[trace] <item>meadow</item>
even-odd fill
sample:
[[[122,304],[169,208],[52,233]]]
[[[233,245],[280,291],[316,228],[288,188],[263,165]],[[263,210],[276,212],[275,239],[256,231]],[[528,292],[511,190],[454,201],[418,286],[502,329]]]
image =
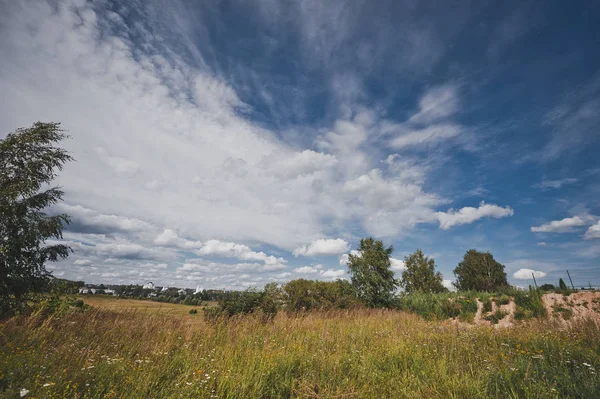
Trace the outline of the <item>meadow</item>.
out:
[[[270,322],[252,314],[213,322],[204,321],[201,313],[189,315],[190,306],[170,305],[171,311],[150,311],[145,300],[134,304],[107,299],[119,305],[97,305],[87,310],[51,316],[16,317],[0,324],[0,397],[57,398],[451,398],[600,398],[600,328],[591,320],[574,322],[566,327],[544,319],[521,322],[511,328],[495,328],[491,326],[464,326],[400,311],[358,309],[298,314],[281,312]]]

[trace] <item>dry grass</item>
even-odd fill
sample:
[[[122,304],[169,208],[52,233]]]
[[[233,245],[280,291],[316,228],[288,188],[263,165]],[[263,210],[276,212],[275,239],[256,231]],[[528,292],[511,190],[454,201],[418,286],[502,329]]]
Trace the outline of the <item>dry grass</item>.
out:
[[[599,328],[593,323],[579,323],[560,331],[548,322],[532,322],[510,329],[497,330],[489,327],[464,329],[401,312],[364,310],[348,312],[313,313],[301,316],[278,314],[273,322],[265,323],[251,316],[232,319],[225,323],[189,323],[189,317],[150,312],[96,309],[52,318],[14,318],[0,325],[0,396],[15,397],[22,388],[29,390],[28,397],[45,398],[412,398],[585,398],[600,397],[600,378],[596,371],[600,364]]]
[[[129,299],[103,295],[88,295],[79,297],[88,304],[95,308],[114,311],[125,311],[144,314],[157,314],[169,316],[181,317],[190,322],[195,323],[201,321],[201,316],[197,315],[190,315],[189,311],[193,309],[198,309],[200,314],[202,307],[179,304],[164,303],[146,300]],[[215,302],[209,302],[207,306],[214,306]]]

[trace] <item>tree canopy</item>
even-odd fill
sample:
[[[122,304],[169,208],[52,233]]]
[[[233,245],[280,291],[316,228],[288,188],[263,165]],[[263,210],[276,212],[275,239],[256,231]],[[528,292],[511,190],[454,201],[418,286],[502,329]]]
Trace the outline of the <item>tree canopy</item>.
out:
[[[24,305],[34,293],[40,292],[51,275],[44,266],[47,261],[54,261],[68,256],[69,248],[62,244],[47,245],[46,240],[50,238],[61,239],[63,226],[69,222],[69,217],[65,214],[50,216],[43,211],[48,207],[62,200],[63,192],[57,187],[47,188],[64,164],[72,159],[67,151],[53,145],[66,137],[58,123],[37,123],[30,127],[18,129],[0,141],[0,317],[12,313]]]
[[[504,270],[505,266],[496,261],[490,252],[479,252],[472,248],[465,254],[463,259],[454,270],[456,281],[454,284],[459,291],[475,290],[476,291],[495,291],[502,287],[508,286],[507,277]]]
[[[360,242],[358,255],[349,254],[348,266],[352,284],[356,292],[357,297],[366,305],[370,307],[388,307],[392,304],[394,293],[398,285],[391,267],[390,257],[393,252],[392,245],[386,248],[382,241],[371,238],[363,238]]]
[[[404,260],[406,269],[402,273],[401,285],[407,293],[419,292],[426,293],[438,293],[448,291],[443,285],[443,278],[440,272],[435,271],[435,260],[424,255],[419,248],[415,253],[406,256]]]

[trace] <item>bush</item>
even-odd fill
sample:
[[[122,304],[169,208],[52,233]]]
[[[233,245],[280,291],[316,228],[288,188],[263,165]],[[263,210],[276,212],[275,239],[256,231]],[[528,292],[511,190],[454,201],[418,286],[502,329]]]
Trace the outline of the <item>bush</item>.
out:
[[[190,315],[196,315],[198,312],[198,310],[196,309],[191,309],[189,312]]]
[[[504,294],[497,298],[492,299],[496,302],[496,303],[498,306],[505,305],[509,304],[511,299],[508,295]]]
[[[492,311],[492,303],[490,299],[489,298],[484,301],[483,302],[483,311],[484,313],[488,313]]]
[[[508,312],[502,311],[498,308],[495,312],[489,315],[484,317],[485,320],[492,322],[492,324],[496,324],[506,316],[508,315]]]

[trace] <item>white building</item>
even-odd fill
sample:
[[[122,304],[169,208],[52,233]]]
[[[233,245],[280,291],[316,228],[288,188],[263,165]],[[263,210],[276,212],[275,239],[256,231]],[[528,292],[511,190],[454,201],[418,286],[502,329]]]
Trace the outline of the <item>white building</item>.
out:
[[[154,290],[155,288],[154,284],[151,282],[148,283],[143,285],[142,289],[147,289]]]

